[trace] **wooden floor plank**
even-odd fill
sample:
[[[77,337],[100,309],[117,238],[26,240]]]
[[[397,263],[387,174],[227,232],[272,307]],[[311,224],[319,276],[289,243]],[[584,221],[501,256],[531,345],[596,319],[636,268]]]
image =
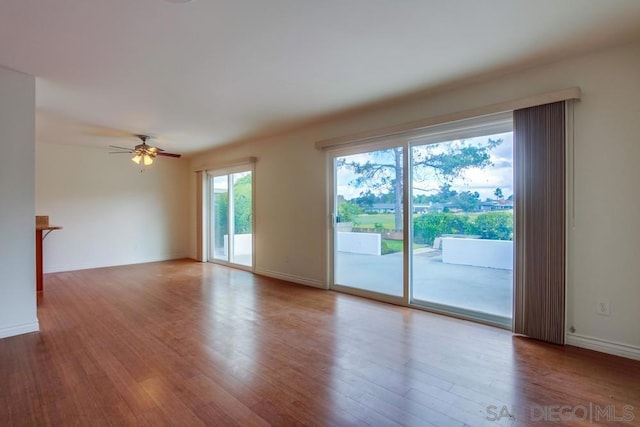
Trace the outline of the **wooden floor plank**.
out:
[[[620,417],[625,405],[632,406],[635,419],[632,423],[612,422],[607,425],[640,425],[640,362],[571,347],[560,347],[513,336],[504,330],[342,294],[300,286],[220,266],[183,260],[50,274],[45,276],[45,291],[37,303],[41,332],[0,340],[0,425],[90,425],[94,426],[221,425],[254,426],[279,425],[309,425],[328,426],[361,425],[510,426],[531,425],[531,411],[546,405],[613,405]],[[496,414],[506,407],[517,417],[491,421],[487,406],[494,405]],[[587,421],[564,420],[565,425],[588,425]],[[534,425],[560,425],[542,421]]]

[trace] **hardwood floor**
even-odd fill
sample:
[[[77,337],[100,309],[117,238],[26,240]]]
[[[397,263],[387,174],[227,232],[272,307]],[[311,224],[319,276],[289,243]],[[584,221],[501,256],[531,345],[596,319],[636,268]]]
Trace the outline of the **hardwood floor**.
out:
[[[544,405],[569,405],[579,417],[595,405],[624,420],[609,425],[640,425],[640,362],[570,347],[559,347],[512,336],[508,331],[341,294],[295,285],[228,268],[184,260],[45,275],[45,289],[38,306],[41,332],[0,340],[0,426],[39,425],[151,425],[234,425],[251,426],[274,425],[433,425],[438,426],[579,425],[579,421],[556,423],[544,422]],[[547,411],[547,422],[559,416],[554,407]]]

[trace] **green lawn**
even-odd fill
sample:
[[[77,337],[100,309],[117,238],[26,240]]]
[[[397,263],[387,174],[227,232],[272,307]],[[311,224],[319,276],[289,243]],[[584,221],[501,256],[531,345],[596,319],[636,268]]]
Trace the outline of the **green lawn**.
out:
[[[386,253],[390,253],[401,252],[403,249],[403,241],[399,240],[382,239],[382,243],[387,249]],[[414,243],[412,248],[416,249],[420,248],[427,247],[427,245]]]
[[[395,229],[395,220],[393,214],[361,214],[354,217],[353,225],[356,227],[369,228],[375,228],[375,224],[382,224],[382,228],[389,229]]]
[[[395,240],[382,239],[382,253],[383,255],[391,253],[402,252],[403,248],[403,241]]]

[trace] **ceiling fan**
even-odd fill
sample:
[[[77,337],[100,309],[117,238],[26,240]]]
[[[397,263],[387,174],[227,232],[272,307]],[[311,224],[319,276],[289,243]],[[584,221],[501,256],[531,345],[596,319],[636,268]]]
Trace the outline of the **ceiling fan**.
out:
[[[141,140],[141,144],[136,145],[133,149],[129,148],[110,145],[109,147],[120,150],[125,150],[123,151],[116,151],[110,152],[110,154],[127,153],[134,154],[131,160],[137,164],[143,163],[143,165],[148,166],[152,164],[156,156],[160,156],[180,158],[181,154],[169,153],[160,148],[148,145],[147,142],[150,136],[139,134],[136,137]]]

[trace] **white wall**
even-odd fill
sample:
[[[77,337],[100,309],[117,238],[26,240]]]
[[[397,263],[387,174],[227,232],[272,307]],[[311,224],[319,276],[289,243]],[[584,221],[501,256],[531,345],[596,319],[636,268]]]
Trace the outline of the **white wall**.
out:
[[[442,239],[442,262],[452,264],[467,265],[500,269],[513,270],[513,241],[484,239],[475,239],[446,237]]]
[[[243,256],[252,255],[253,242],[253,234],[233,234],[233,248],[234,256]],[[228,256],[228,235],[224,235],[223,240],[223,254],[225,257]]]
[[[37,215],[49,215],[51,224],[64,226],[63,230],[53,232],[44,240],[44,272],[52,272],[174,259],[188,256],[189,204],[189,189],[193,172],[188,171],[188,161],[181,159],[159,158],[141,174],[139,166],[131,162],[128,155],[108,154],[108,149],[48,144],[36,144],[35,198]]]
[[[573,86],[582,87],[583,98],[575,107],[575,170],[573,196],[575,203],[575,216],[569,240],[568,325],[577,328],[568,338],[571,343],[640,358],[640,311],[637,306],[640,299],[640,193],[637,188],[640,178],[640,101],[640,41],[633,43],[478,82],[403,103],[355,114],[284,135],[218,149],[192,160],[192,169],[248,156],[257,156],[256,173],[256,271],[280,277],[290,277],[301,283],[326,286],[327,220],[326,198],[328,175],[325,154],[313,147],[315,141],[470,109]],[[611,301],[611,317],[598,316],[595,311],[596,302],[602,296]]]
[[[324,287],[326,266],[325,245],[326,223],[325,190],[325,172],[324,165],[325,157],[323,152],[313,149],[311,143],[318,134],[302,132],[283,136],[276,141],[266,141],[262,143],[240,145],[192,160],[192,169],[196,167],[222,165],[226,162],[249,156],[257,157],[254,174],[255,196],[255,226],[254,233],[256,257],[254,270],[259,273],[313,286]],[[196,236],[192,236],[190,243],[190,256],[196,258]],[[196,203],[194,198],[191,203]],[[190,219],[195,220],[195,215]]]
[[[39,330],[36,309],[35,270],[34,150],[35,116],[35,79],[31,76],[17,73],[0,68],[0,260],[0,338]]]
[[[343,232],[338,230],[336,241],[336,251],[381,256],[381,234],[377,233],[344,232]]]

